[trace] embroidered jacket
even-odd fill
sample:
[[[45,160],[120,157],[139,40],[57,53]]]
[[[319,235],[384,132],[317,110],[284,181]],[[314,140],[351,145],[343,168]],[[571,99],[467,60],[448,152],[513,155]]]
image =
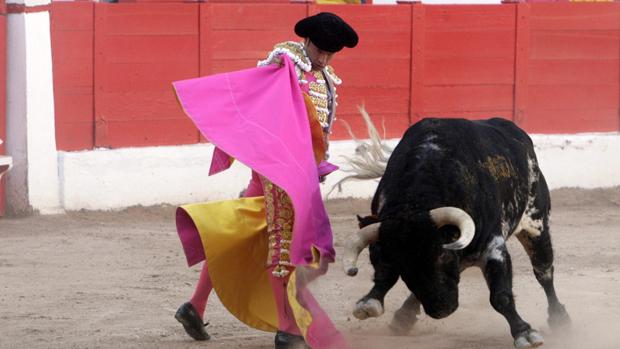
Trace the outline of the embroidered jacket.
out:
[[[317,116],[325,134],[330,134],[332,125],[335,120],[335,113],[337,104],[336,86],[341,84],[342,82],[335,73],[333,68],[329,66],[320,71],[312,70],[312,64],[301,42],[287,41],[275,45],[273,50],[269,53],[266,59],[258,62],[258,66],[265,66],[274,63],[274,59],[280,55],[285,54],[295,63],[295,67],[302,90],[309,95],[317,111]]]

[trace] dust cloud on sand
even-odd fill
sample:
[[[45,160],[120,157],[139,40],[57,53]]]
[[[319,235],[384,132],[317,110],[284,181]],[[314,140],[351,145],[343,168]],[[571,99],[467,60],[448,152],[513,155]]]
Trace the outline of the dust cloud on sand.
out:
[[[190,296],[198,276],[199,268],[188,269],[175,231],[173,207],[131,208],[120,212],[74,212],[63,215],[0,219],[0,348],[273,348],[273,334],[249,329],[227,313],[215,295],[210,298],[206,318],[210,323],[207,328],[213,339],[207,342],[196,342],[190,339],[173,317],[176,308]],[[620,187],[603,190],[561,189],[552,192],[552,235],[556,255],[555,272],[556,289],[574,322],[569,329],[554,333],[547,324],[546,297],[534,277],[527,257],[516,239],[509,242],[514,271],[514,289],[518,310],[523,318],[542,333],[546,341],[543,348],[620,348]],[[409,294],[401,281],[387,296],[385,315],[360,322],[350,314],[355,302],[371,288],[372,269],[365,250],[360,257],[360,273],[353,278],[344,275],[340,261],[334,264],[326,276],[313,286],[316,295],[337,325],[350,340],[353,348],[464,348],[513,348],[507,322],[489,305],[487,288],[479,269],[470,269],[464,272],[460,286],[460,308],[446,319],[435,320],[423,315],[408,336],[395,336],[387,329],[393,313]],[[326,202],[334,228],[336,251],[341,252],[345,240],[356,231],[355,214],[368,214],[369,200],[339,200]]]

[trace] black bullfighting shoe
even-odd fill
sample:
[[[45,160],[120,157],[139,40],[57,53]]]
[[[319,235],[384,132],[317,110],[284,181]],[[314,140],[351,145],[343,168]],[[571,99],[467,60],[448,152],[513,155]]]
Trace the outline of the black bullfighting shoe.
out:
[[[205,327],[208,324],[203,324],[201,319],[193,305],[189,301],[180,306],[175,315],[175,317],[183,326],[188,335],[194,339],[198,341],[210,340],[210,335],[206,332]]]
[[[281,331],[277,331],[275,338],[275,349],[311,349],[306,343],[303,337],[299,335],[295,335],[285,332]]]

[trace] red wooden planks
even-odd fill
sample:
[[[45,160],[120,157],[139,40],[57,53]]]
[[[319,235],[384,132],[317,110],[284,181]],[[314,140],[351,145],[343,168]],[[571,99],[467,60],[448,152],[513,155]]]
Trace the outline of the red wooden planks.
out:
[[[540,3],[532,5],[531,16],[531,21],[532,29],[537,31],[554,30],[567,30],[571,31],[596,30],[620,30],[620,3],[616,2],[602,3],[604,2],[597,2],[593,3],[562,3],[550,4]]]
[[[424,81],[418,94],[423,104],[423,109],[417,113],[421,116],[486,118],[496,116],[511,117],[514,104],[515,30],[515,6],[427,6],[425,13],[425,27],[424,50],[419,59],[424,59]]]
[[[527,117],[521,126],[528,132],[532,133],[553,134],[568,134],[588,132],[609,132],[618,130],[618,108],[612,109],[584,110],[569,109],[555,110],[550,109],[544,110],[536,109],[532,109]]]
[[[620,58],[601,59],[597,57],[590,57],[585,59],[531,59],[529,62],[529,80],[531,84],[537,85],[550,84],[565,85],[569,84],[576,85],[591,85],[604,84],[617,85],[620,77]]]
[[[93,15],[94,7],[93,3],[83,2],[72,3],[58,2],[53,2],[51,13],[51,36],[54,84],[56,137],[57,149],[66,151],[92,149],[94,145],[93,63],[93,40],[94,30]]]
[[[425,112],[435,114],[445,112],[454,115],[460,112],[469,112],[476,111],[483,112],[499,110],[511,111],[513,107],[513,85],[455,85],[453,86],[426,86],[424,97],[425,103]]]
[[[198,132],[177,104],[171,84],[175,80],[197,77],[199,72],[198,49],[199,34],[198,21],[198,4],[151,3],[101,4],[95,4],[95,88],[96,146],[103,147],[147,146],[195,143],[198,139]]]
[[[620,7],[618,3],[581,3],[577,4],[537,4],[530,7],[530,36],[527,79],[529,83],[527,94],[528,106],[524,122],[526,129],[531,132],[556,133],[568,133],[598,131],[618,131],[620,120],[619,111],[620,107]]]
[[[479,31],[495,32],[500,31],[504,31],[514,26],[514,8],[511,6],[498,5],[500,6],[476,5],[431,5],[426,7],[427,27],[428,31],[454,31],[458,32]]]

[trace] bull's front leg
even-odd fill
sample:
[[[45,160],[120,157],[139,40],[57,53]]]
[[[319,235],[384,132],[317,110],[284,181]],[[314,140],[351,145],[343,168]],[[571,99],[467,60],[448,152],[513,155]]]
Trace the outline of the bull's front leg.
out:
[[[421,305],[415,294],[411,293],[400,308],[395,312],[389,327],[395,334],[400,335],[404,335],[408,333],[412,328],[417,321],[417,317],[420,313],[420,307]]]
[[[398,281],[399,275],[395,268],[386,260],[381,255],[381,250],[378,243],[371,243],[369,249],[370,259],[374,269],[374,276],[373,280],[374,284],[369,293],[357,301],[353,314],[358,319],[363,320],[372,317],[377,317],[383,314],[384,310],[384,299],[386,294],[395,284]]]
[[[543,337],[526,322],[520,317],[516,310],[512,288],[512,272],[511,259],[506,248],[503,237],[496,237],[489,245],[485,253],[484,275],[490,290],[490,302],[494,309],[504,316],[509,324],[512,335],[514,339],[514,345],[517,349],[536,347],[542,345],[544,341]]]

